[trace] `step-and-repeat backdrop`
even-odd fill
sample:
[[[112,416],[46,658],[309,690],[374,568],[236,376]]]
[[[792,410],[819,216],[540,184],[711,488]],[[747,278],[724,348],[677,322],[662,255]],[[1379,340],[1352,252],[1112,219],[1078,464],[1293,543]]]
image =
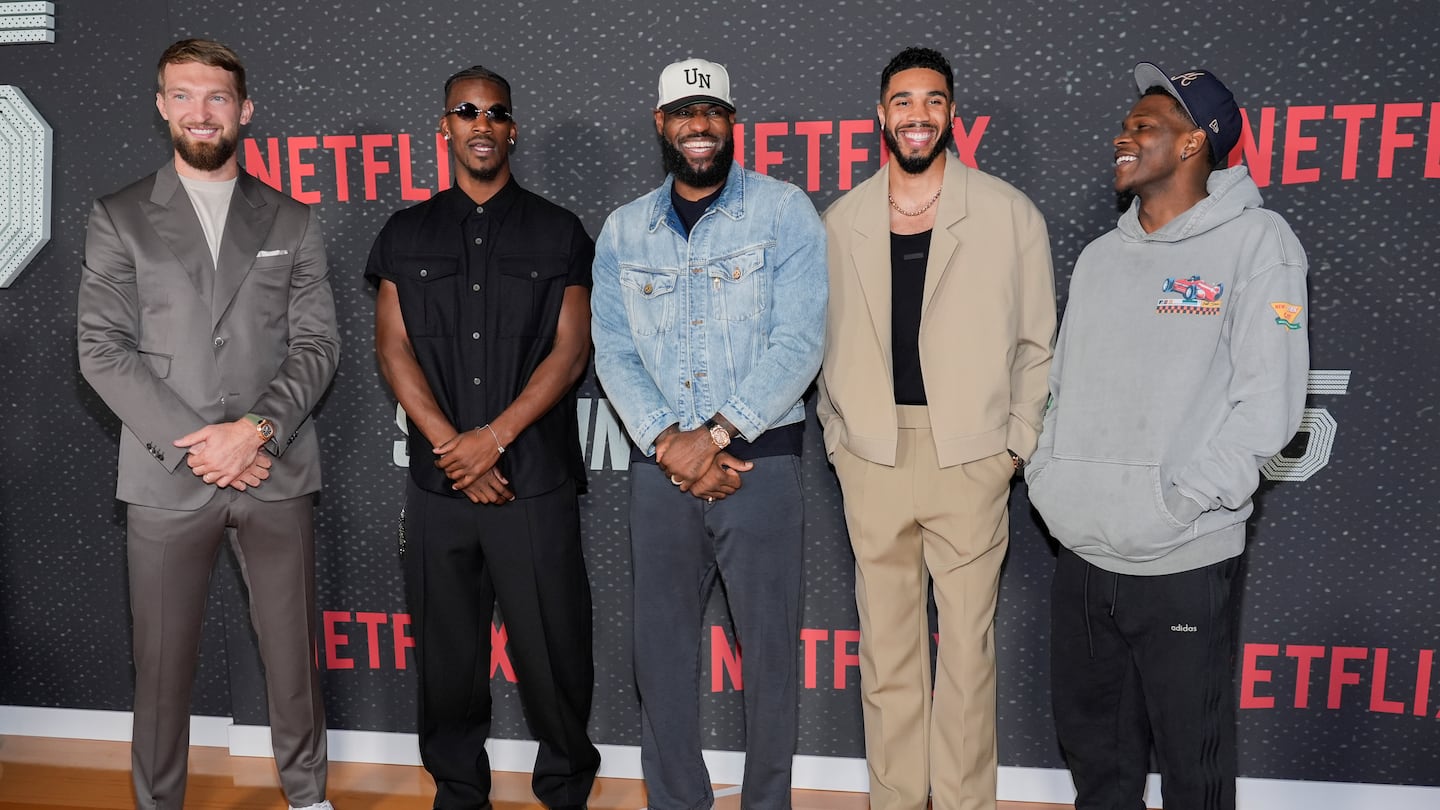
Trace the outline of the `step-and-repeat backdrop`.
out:
[[[331,728],[404,732],[414,729],[414,645],[399,578],[396,531],[405,475],[404,421],[378,376],[372,352],[373,293],[361,276],[369,246],[388,214],[445,188],[451,179],[436,132],[445,77],[478,62],[509,77],[522,136],[513,165],[520,182],[578,213],[593,236],[611,209],[655,186],[662,177],[651,117],[658,71],[675,58],[700,55],[728,65],[739,110],[739,161],[803,187],[820,210],[879,167],[882,156],[874,115],[880,68],[899,48],[920,43],[947,53],[956,70],[958,156],[1028,192],[1049,220],[1061,307],[1075,256],[1116,220],[1110,140],[1134,97],[1129,69],[1142,58],[1174,70],[1210,67],[1234,88],[1249,125],[1239,150],[1271,207],[1286,216],[1311,256],[1311,395],[1302,433],[1267,469],[1249,549],[1237,665],[1242,776],[1440,786],[1440,667],[1436,667],[1437,495],[1437,191],[1440,187],[1440,13],[1432,3],[1276,4],[1257,0],[1205,6],[921,0],[890,11],[879,4],[736,2],[713,6],[547,0],[519,3],[134,2],[120,15],[111,2],[59,2],[53,44],[0,44],[0,82],[18,87],[54,129],[53,238],[0,300],[0,705],[129,710],[131,673],[122,509],[113,499],[117,423],[80,377],[75,363],[74,302],[90,200],[150,172],[169,157],[164,127],[153,106],[155,58],[173,38],[202,34],[232,44],[247,61],[256,114],[241,148],[246,170],[321,211],[344,339],[343,364],[318,416],[327,481],[319,509],[320,648]],[[812,416],[804,463],[808,593],[796,653],[802,663],[801,753],[862,757],[852,565],[838,495]],[[591,488],[583,500],[585,550],[595,599],[595,739],[608,744],[638,745],[639,719],[629,665],[628,440],[592,375],[584,384],[578,411]],[[1001,764],[1060,768],[1048,706],[1047,591],[1055,554],[1020,486],[1012,499],[1013,542],[1002,583],[998,633]],[[215,576],[194,711],[265,725],[264,697],[237,569],[227,557]],[[715,601],[703,662],[707,747],[740,749],[738,650],[721,601]],[[525,737],[501,625],[492,669],[499,737]],[[15,149],[0,154],[7,181],[17,173]]]

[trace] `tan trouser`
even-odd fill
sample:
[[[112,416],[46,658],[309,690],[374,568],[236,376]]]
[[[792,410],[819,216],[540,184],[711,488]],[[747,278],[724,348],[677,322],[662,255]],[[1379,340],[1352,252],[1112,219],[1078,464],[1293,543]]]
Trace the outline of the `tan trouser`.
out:
[[[925,407],[899,405],[900,428],[896,467],[873,464],[838,448],[835,455],[850,538],[857,561],[856,596],[861,628],[860,664],[872,810],[923,810],[932,787],[935,810],[970,810],[995,808],[997,763],[995,723],[996,699],[993,637],[999,573],[1008,543],[1008,491],[1014,467],[1007,452],[941,470],[938,465]],[[933,577],[939,629],[932,700],[927,586]]]

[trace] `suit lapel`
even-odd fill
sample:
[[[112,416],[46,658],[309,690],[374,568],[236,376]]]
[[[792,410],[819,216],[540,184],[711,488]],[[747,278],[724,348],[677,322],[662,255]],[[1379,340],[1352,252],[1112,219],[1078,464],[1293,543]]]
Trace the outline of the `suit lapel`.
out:
[[[202,300],[209,301],[212,293],[215,267],[199,218],[182,186],[171,161],[157,171],[150,198],[144,205],[144,212],[158,236],[172,251]]]
[[[212,300],[212,324],[218,324],[229,308],[235,296],[248,274],[273,224],[278,209],[267,204],[259,192],[259,182],[242,170],[231,198],[224,234],[219,248],[219,265],[216,273],[214,293]]]
[[[883,166],[877,181],[869,185],[857,211],[854,225],[855,235],[851,245],[851,255],[876,338],[886,359],[891,357],[892,286],[887,170]]]
[[[955,154],[947,153],[942,192],[938,204],[936,219],[931,238],[921,308],[921,320],[922,324],[937,290],[952,266],[952,261],[961,245],[954,228],[966,215],[966,186],[968,179],[967,170]]]

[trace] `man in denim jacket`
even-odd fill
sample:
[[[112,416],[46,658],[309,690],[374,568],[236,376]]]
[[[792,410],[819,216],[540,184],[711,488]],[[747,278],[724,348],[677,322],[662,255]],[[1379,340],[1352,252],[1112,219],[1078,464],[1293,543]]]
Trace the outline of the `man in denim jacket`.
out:
[[[742,168],[734,162],[734,107],[724,66],[690,58],[667,66],[661,75],[654,119],[668,176],[658,189],[612,212],[599,237],[593,275],[592,320],[597,375],[633,440],[630,517],[634,591],[634,663],[642,707],[642,764],[652,808],[709,808],[714,800],[700,747],[698,666],[704,608],[717,577],[722,581],[740,646],[748,739],[742,804],[750,809],[787,808],[797,729],[797,651],[802,585],[802,502],[799,461],[805,414],[801,398],[821,364],[827,294],[825,235],[815,210],[801,189]]]

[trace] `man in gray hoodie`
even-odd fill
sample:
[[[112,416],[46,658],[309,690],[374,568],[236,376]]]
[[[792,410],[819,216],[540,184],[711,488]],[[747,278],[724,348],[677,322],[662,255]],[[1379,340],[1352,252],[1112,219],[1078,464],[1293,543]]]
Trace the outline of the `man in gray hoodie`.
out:
[[[1140,96],[1115,138],[1115,188],[1136,197],[1115,228],[1088,245],[1076,263],[1049,382],[1052,397],[1037,450],[1026,470],[1031,501],[1062,546],[1052,591],[1052,693],[1058,736],[1077,789],[1076,808],[1141,809],[1152,740],[1157,751],[1166,808],[1235,808],[1235,702],[1232,683],[1236,575],[1260,466],[1292,439],[1302,414],[1308,369],[1305,253],[1282,217],[1261,207],[1261,197],[1245,166],[1223,168],[1243,129],[1242,117],[1229,89],[1203,69],[1169,76],[1148,62],[1134,71]]]

